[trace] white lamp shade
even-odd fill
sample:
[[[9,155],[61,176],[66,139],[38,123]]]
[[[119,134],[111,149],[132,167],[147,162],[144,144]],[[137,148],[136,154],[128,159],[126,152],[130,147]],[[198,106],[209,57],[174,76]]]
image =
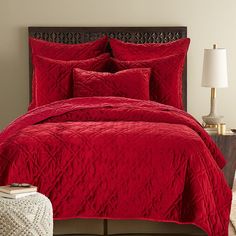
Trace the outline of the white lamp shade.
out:
[[[228,87],[227,65],[226,51],[227,50],[222,48],[218,48],[216,49],[205,49],[204,52],[203,72],[202,79],[202,86],[204,87],[219,88]]]

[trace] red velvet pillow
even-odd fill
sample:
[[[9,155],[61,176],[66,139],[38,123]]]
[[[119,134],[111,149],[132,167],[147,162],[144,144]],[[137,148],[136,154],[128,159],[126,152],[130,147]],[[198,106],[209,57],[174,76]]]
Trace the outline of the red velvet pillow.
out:
[[[42,56],[54,59],[67,61],[68,60],[82,60],[92,58],[97,56],[105,52],[108,40],[106,36],[95,41],[87,42],[88,43],[74,44],[67,44],[50,42],[30,37],[29,42],[31,49],[32,54],[33,58],[36,55]]]
[[[87,70],[102,71],[106,71],[109,64],[110,58],[109,54],[107,53],[99,56],[98,57],[85,60],[71,61],[64,61],[51,59],[39,56],[35,56],[34,63],[34,70],[33,93],[33,100],[31,105],[29,109],[46,104],[59,100],[66,99],[72,97],[73,72],[73,68],[78,67]]]
[[[186,54],[190,43],[190,39],[188,38],[184,38],[172,42],[164,43],[146,43],[142,44],[126,43],[122,41],[115,39],[110,39],[110,43],[112,50],[113,57],[117,59],[127,61],[136,60],[140,60],[153,59],[172,55],[177,54],[184,53]]]
[[[182,95],[182,79],[183,67],[185,59],[185,54],[181,54],[156,59],[137,61],[120,61],[116,59],[112,59],[113,68],[117,71],[132,68],[151,68],[152,70],[150,81],[150,99],[158,102],[176,107],[183,110]]]
[[[73,91],[74,97],[80,97],[103,96],[116,96],[137,99],[145,100],[149,100],[149,81],[151,72],[150,68],[138,68],[126,70],[121,71],[116,73],[100,72],[87,71],[75,68],[73,74],[73,83],[74,81]]]

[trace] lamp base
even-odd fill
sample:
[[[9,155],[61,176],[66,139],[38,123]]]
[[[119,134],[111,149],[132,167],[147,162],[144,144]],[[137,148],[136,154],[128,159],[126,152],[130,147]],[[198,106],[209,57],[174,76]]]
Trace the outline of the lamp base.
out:
[[[203,116],[202,118],[204,123],[204,127],[211,128],[217,128],[217,125],[221,123],[222,123],[223,117],[224,116],[218,116],[206,115],[208,116]]]
[[[203,129],[204,128],[210,129],[208,128],[213,129],[217,130],[218,126],[219,125],[207,125],[207,124],[203,122],[202,125]]]

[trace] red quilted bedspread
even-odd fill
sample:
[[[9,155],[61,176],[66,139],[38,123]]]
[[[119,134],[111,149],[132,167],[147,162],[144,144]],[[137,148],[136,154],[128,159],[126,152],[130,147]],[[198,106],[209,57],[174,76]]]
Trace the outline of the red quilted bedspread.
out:
[[[55,219],[84,218],[131,219],[142,219],[165,222],[189,223],[197,225],[204,230],[211,236],[227,236],[231,198],[231,191],[227,185],[221,170],[225,163],[221,153],[208,135],[192,117],[184,112],[172,107],[153,102],[121,98],[76,98],[57,102],[34,109],[10,124],[0,135],[0,185],[15,182],[27,182],[39,186],[39,191],[49,197],[53,205]]]

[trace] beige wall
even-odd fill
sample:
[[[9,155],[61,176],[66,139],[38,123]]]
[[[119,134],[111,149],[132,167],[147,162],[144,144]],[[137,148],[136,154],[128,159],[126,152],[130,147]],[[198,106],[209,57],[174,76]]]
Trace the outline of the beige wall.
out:
[[[28,58],[27,35],[27,26],[182,26],[186,25],[188,28],[188,34],[192,41],[188,58],[188,111],[198,119],[203,115],[207,114],[209,110],[209,89],[200,87],[202,67],[203,48],[210,47],[213,43],[217,43],[220,47],[226,47],[228,51],[229,71],[229,88],[219,90],[218,97],[219,112],[225,115],[225,121],[232,127],[236,127],[236,65],[234,61],[236,62],[236,0],[230,0],[131,0],[0,0],[0,129],[4,127],[15,118],[26,111],[28,100]]]

